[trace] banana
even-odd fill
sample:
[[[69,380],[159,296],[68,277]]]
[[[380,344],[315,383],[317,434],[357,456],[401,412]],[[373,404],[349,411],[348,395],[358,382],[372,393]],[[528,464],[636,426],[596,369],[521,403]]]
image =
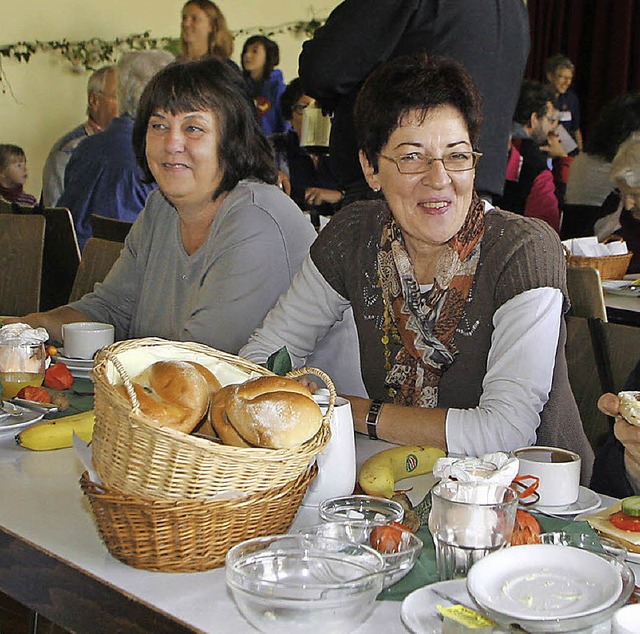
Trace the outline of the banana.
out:
[[[16,435],[16,442],[23,447],[33,450],[50,450],[71,447],[74,432],[86,442],[91,441],[95,419],[94,418],[94,409],[89,411],[49,421],[41,421],[25,429]]]
[[[394,495],[395,482],[404,478],[424,474],[431,471],[437,459],[446,456],[445,452],[435,447],[413,446],[402,446],[384,450],[372,456],[363,463],[359,476],[359,483],[362,489],[369,495],[390,498]]]

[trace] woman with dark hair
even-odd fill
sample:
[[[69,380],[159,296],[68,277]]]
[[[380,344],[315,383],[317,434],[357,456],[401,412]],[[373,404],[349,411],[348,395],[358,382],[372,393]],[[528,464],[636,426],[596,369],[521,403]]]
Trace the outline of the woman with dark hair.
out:
[[[181,48],[180,60],[194,60],[211,56],[226,60],[232,67],[237,68],[236,63],[229,59],[233,51],[233,37],[228,28],[225,16],[215,3],[210,0],[188,0],[183,7],[182,11],[180,44]]]
[[[396,59],[379,67],[367,80],[358,96],[355,112],[362,170],[370,187],[384,198],[356,202],[339,211],[319,236],[295,281],[239,354],[260,362],[284,344],[299,364],[343,312],[352,305],[358,332],[361,370],[369,398],[350,397],[356,431],[394,443],[438,446],[454,454],[479,455],[537,443],[570,448],[582,456],[583,482],[588,483],[593,457],[569,384],[564,353],[565,333],[563,313],[568,306],[563,252],[557,235],[546,223],[494,208],[479,198],[474,188],[475,168],[481,155],[475,150],[481,121],[481,99],[467,71],[454,60],[417,54]]]
[[[279,63],[279,48],[276,42],[263,35],[257,35],[248,38],[243,47],[241,59],[243,73],[250,95],[254,100],[263,130],[268,135],[285,131],[288,127],[286,121],[281,112],[280,98],[286,87],[281,70],[275,68]]]
[[[117,339],[157,336],[175,340],[197,341],[235,354],[286,289],[307,254],[315,232],[291,199],[275,185],[277,172],[270,145],[260,129],[241,76],[221,60],[213,59],[170,65],[152,78],[141,98],[132,139],[141,168],[157,185],[127,237],[124,249],[105,281],[77,302],[45,313],[31,314],[19,321],[46,328],[52,338],[61,339],[61,324],[76,321],[97,321],[115,324]]]

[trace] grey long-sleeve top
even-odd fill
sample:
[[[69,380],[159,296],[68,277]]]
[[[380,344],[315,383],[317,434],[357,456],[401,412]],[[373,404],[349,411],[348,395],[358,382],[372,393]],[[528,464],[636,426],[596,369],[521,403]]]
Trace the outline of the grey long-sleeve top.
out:
[[[276,187],[259,182],[246,180],[240,182],[227,196],[218,210],[207,241],[190,257],[182,245],[177,212],[158,190],[153,192],[128,235],[122,254],[103,283],[96,285],[94,291],[70,305],[90,319],[115,324],[117,340],[153,336],[184,341],[196,341],[235,354],[259,325],[280,295],[287,290],[293,277],[300,267],[316,235],[314,229],[292,200]]]

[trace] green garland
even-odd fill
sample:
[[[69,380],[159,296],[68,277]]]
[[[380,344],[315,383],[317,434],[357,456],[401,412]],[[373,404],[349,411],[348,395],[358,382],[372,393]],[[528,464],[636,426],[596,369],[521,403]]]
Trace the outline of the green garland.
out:
[[[42,42],[18,42],[0,47],[0,88],[3,94],[12,90],[1,64],[4,58],[27,64],[33,55],[39,52],[57,51],[70,62],[75,72],[92,71],[108,63],[114,63],[121,54],[131,51],[154,49],[164,49],[176,55],[180,52],[180,40],[176,38],[152,38],[149,31],[111,40],[104,40],[96,37],[89,40],[71,42],[66,40]],[[311,37],[315,31],[324,21],[314,17],[308,21],[289,22],[272,27],[254,27],[231,32],[235,38],[252,34],[259,34],[271,37],[278,34],[289,33]]]

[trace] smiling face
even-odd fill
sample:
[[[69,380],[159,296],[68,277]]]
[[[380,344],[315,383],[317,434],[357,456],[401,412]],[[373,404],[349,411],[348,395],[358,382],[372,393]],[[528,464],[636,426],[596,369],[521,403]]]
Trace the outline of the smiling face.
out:
[[[160,110],[153,113],[149,119],[146,135],[146,157],[150,170],[163,193],[179,211],[192,207],[207,205],[213,201],[213,195],[221,181],[223,176],[218,157],[219,135],[219,128],[217,119],[211,111],[199,111],[174,114]]]
[[[410,253],[421,252],[426,248],[444,245],[458,232],[464,221],[472,199],[475,173],[475,169],[459,172],[446,172],[441,161],[434,161],[429,171],[421,174],[401,174],[392,160],[380,158],[377,174],[361,152],[361,162],[367,182],[374,190],[381,188],[396,221],[401,228]],[[465,121],[457,110],[450,106],[441,106],[428,112],[421,123],[418,111],[408,113],[400,125],[392,133],[380,154],[395,158],[416,152],[430,157],[439,158],[457,151],[469,152],[473,150]]]
[[[196,47],[199,49],[203,48],[208,49],[209,43],[209,37],[213,30],[210,19],[204,11],[196,5],[189,4],[184,7],[182,14],[181,31],[182,39],[187,45]]]
[[[550,83],[557,94],[563,94],[567,91],[571,84],[573,79],[573,72],[570,68],[562,67],[557,67],[554,73],[547,73],[547,78]]]

